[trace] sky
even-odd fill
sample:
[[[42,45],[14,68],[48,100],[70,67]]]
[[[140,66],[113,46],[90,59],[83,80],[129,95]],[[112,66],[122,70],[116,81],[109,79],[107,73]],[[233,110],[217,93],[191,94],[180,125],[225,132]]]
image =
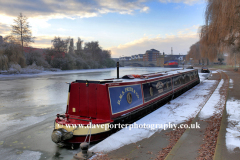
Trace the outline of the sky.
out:
[[[64,39],[69,37],[73,38],[75,44],[79,36],[84,42],[97,41],[103,49],[110,50],[113,58],[118,58],[122,56],[129,56],[137,54],[143,54],[150,49],[156,49],[167,54],[171,54],[171,46],[173,49],[173,54],[187,54],[191,45],[195,43],[199,40],[199,28],[205,23],[204,16],[206,5],[206,0],[33,0],[7,0],[0,0],[0,35],[5,36],[11,34],[11,27],[14,23],[14,19],[21,13],[28,18],[29,25],[31,26],[32,34],[35,38],[35,42],[30,44],[32,47],[43,48],[51,47],[51,41],[56,35]]]

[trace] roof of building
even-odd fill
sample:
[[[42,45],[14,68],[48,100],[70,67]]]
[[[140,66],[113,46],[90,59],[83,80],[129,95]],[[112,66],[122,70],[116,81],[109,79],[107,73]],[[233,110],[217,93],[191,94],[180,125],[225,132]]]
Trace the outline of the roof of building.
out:
[[[182,58],[182,60],[186,58],[186,55],[165,55],[164,58],[166,61],[175,60],[181,60],[179,58],[183,57]]]
[[[177,58],[182,57],[186,57],[186,55],[166,55],[165,53],[165,57],[176,57]]]
[[[41,53],[45,53],[47,49],[36,48],[30,47],[24,47],[24,52],[29,53],[35,51],[37,51]]]
[[[120,58],[110,58],[115,61],[119,61]]]
[[[149,53],[154,52],[159,52],[160,53],[158,50],[154,49],[150,49],[150,50],[145,51],[147,52],[151,52]]]
[[[155,51],[159,52],[159,51],[155,49],[151,49],[151,51]]]

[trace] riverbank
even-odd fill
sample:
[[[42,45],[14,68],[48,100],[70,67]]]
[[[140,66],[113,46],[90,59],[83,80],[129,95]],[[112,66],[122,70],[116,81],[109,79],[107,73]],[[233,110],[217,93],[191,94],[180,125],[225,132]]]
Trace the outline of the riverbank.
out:
[[[83,69],[67,70],[62,70],[58,68],[45,68],[41,66],[37,66],[34,62],[34,64],[28,66],[24,68],[21,68],[21,66],[17,64],[12,64],[8,70],[0,70],[0,75],[19,75],[24,74],[22,75],[27,74],[36,74],[50,72],[67,72],[76,71],[95,70],[108,69],[112,69],[110,68],[105,68],[97,69],[99,68],[93,69]]]
[[[154,124],[158,118],[162,119],[166,113],[170,118],[172,114],[176,114],[176,117],[186,117],[185,113],[191,109],[197,104],[199,108],[196,114],[189,116],[190,119],[192,116],[191,124],[199,124],[201,128],[200,129],[192,128],[188,128],[182,132],[182,130],[177,131],[172,129],[165,130],[161,130],[137,142],[132,142],[132,138],[141,135],[136,135],[127,137],[123,137],[119,135],[121,139],[115,140],[110,137],[93,147],[89,150],[93,151],[98,150],[106,154],[102,159],[176,159],[222,159],[239,159],[240,153],[240,127],[240,98],[238,93],[240,92],[240,86],[239,84],[240,76],[239,72],[235,72],[231,69],[227,70],[218,70],[210,68],[210,70],[215,70],[208,79],[202,80],[201,84],[195,87],[191,90],[185,93],[171,102],[172,106],[166,105],[155,111],[161,113],[165,113],[154,118]],[[123,143],[121,140],[127,138],[130,143],[126,145],[122,145],[117,149],[109,150],[104,146],[110,143],[105,143],[109,138],[112,142],[114,141],[114,148],[119,144]],[[201,88],[201,85],[205,85],[213,82],[211,89],[209,86],[208,90]],[[203,103],[199,103],[198,99],[200,95],[204,97]],[[174,122],[179,124],[187,124],[187,120],[180,122]],[[186,103],[191,103],[190,109],[186,107]],[[170,108],[169,112],[162,112],[168,108]],[[193,95],[195,89],[199,93]],[[145,117],[153,117],[152,113]],[[194,96],[188,100],[189,95]],[[205,96],[203,95],[204,91],[207,91]],[[174,120],[170,119],[167,121],[171,122]],[[180,102],[184,99],[184,103]],[[100,155],[97,159],[101,159]],[[193,98],[193,103],[190,102]],[[184,110],[179,109],[184,107]],[[121,135],[125,135],[122,132]]]

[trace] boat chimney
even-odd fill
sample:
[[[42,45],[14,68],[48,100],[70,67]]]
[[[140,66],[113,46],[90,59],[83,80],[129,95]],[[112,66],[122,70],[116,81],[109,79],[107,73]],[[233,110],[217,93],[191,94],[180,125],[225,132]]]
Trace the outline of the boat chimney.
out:
[[[117,79],[119,79],[119,62],[117,62]]]

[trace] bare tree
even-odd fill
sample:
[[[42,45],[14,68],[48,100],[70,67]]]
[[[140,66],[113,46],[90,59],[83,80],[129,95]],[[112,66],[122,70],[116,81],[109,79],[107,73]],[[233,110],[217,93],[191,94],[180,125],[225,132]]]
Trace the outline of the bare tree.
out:
[[[61,37],[54,37],[54,39],[52,41],[54,50],[58,52],[62,52],[67,53],[68,51],[68,45],[70,41],[70,38],[68,38],[65,40],[61,39]]]
[[[205,12],[205,16],[206,24],[201,28],[200,41],[201,45],[204,46],[204,50],[201,51],[201,54],[206,56],[207,55],[211,56],[211,58],[215,57],[215,58],[227,48],[233,46],[240,48],[240,43],[239,45],[240,37],[240,1],[238,0],[208,0],[208,4]]]
[[[197,62],[202,58],[200,52],[200,43],[198,42],[196,43],[191,46],[189,51],[188,52],[187,57],[186,55],[187,60],[190,60],[191,57],[195,63]]]
[[[83,40],[81,40],[78,36],[78,40],[76,44],[77,46],[77,51],[81,51],[82,50],[82,46]]]
[[[34,42],[34,37],[32,37],[32,33],[30,29],[29,23],[27,21],[27,17],[22,15],[22,13],[20,13],[20,14],[15,20],[14,18],[14,23],[16,24],[12,25],[12,34],[17,36],[17,37],[21,43],[22,49],[22,53],[23,55],[23,50],[24,42],[26,46],[27,45],[29,44],[27,43]]]
[[[113,67],[115,66],[115,62],[111,59],[111,51],[106,50],[102,50],[102,49],[97,41],[93,42],[86,42],[83,50],[81,47],[81,45],[83,41],[79,38],[77,43],[77,47],[76,54],[72,54],[70,51],[68,54],[63,54],[68,52],[68,46],[71,39],[70,37],[65,40],[64,40],[60,37],[55,37],[52,41],[52,48],[47,51],[46,52],[46,59],[49,64],[53,67],[55,68],[68,69],[80,69],[85,68],[83,69],[94,68],[100,68]]]
[[[99,42],[97,41],[94,42],[94,41],[90,42],[86,42],[84,47],[84,51],[85,51],[90,54],[91,54],[92,58],[94,61],[98,61],[101,57],[101,54],[100,54],[102,50],[100,46],[99,47]]]

